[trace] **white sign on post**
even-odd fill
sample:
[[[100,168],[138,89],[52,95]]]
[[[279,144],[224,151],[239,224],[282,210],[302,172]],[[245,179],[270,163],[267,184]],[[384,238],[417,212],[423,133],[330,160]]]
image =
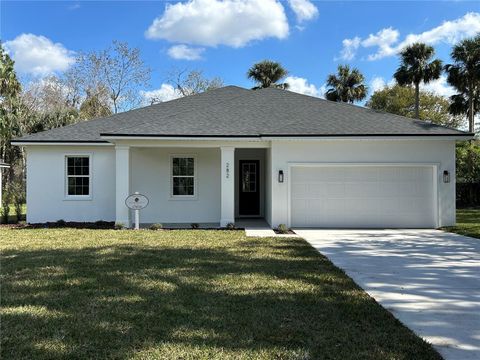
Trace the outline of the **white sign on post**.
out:
[[[125,201],[126,206],[131,209],[135,211],[135,229],[138,230],[140,221],[139,216],[139,211],[147,206],[149,202],[148,198],[144,195],[140,194],[136,191],[135,193],[127,197]]]

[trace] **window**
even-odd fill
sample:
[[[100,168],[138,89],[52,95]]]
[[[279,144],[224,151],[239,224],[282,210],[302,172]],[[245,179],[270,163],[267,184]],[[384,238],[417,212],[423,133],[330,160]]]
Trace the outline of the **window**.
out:
[[[256,163],[243,163],[242,166],[242,192],[256,192]]]
[[[66,195],[69,197],[90,197],[90,156],[66,156],[66,173],[67,177],[66,184]]]
[[[182,157],[176,156],[172,156],[172,196],[177,197],[195,197],[195,158],[191,156],[186,156]]]

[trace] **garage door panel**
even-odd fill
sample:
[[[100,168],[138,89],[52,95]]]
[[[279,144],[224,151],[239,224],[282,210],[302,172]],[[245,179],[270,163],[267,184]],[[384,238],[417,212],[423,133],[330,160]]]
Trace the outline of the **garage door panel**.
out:
[[[293,167],[291,175],[291,226],[334,227],[435,227],[434,213],[433,167],[423,166],[369,166],[359,166]]]
[[[379,167],[378,170],[378,177],[379,181],[394,181],[397,179],[396,172],[396,168],[394,168],[385,166],[383,167]]]
[[[308,198],[309,194],[307,187],[307,184],[303,183],[299,183],[301,184],[292,184],[292,193],[295,193],[296,195],[295,199],[304,199]]]
[[[327,196],[333,198],[343,197],[345,192],[345,185],[344,183],[326,182],[324,184],[326,191]]]
[[[308,185],[307,186],[307,197],[310,198],[318,199],[319,198],[323,198],[326,194],[326,189],[323,183],[315,182]]]

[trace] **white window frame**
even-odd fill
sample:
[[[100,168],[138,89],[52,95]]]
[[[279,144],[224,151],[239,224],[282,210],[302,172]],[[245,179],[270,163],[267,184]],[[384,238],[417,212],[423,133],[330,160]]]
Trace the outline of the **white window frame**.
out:
[[[92,189],[93,155],[90,153],[68,153],[70,154],[65,154],[64,159],[64,178],[65,176],[64,183],[65,187],[64,192],[64,200],[92,200],[93,188]],[[89,176],[88,174],[89,182],[89,195],[68,195],[68,181],[69,177],[77,177],[74,175],[68,175],[68,159],[76,157],[85,157],[89,159]],[[87,177],[82,175],[81,177]]]
[[[170,200],[198,200],[197,177],[197,166],[198,168],[197,155],[195,154],[170,154],[169,163],[170,172],[169,177],[169,196]],[[173,177],[174,179],[173,170],[173,158],[194,158],[194,176],[179,176],[182,177],[193,177],[194,193],[193,195],[173,195]]]

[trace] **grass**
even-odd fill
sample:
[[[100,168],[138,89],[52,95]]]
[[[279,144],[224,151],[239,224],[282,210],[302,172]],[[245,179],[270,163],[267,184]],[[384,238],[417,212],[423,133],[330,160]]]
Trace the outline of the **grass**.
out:
[[[54,229],[0,229],[1,261],[1,359],[73,359],[96,358],[131,359],[441,359],[431,346],[415,335],[372,299],[341,271],[302,240],[290,238],[245,238],[243,231],[213,231],[191,230],[165,231],[135,231]]]
[[[457,209],[457,223],[455,227],[450,227],[444,228],[448,231],[480,239],[480,207],[475,208]]]

